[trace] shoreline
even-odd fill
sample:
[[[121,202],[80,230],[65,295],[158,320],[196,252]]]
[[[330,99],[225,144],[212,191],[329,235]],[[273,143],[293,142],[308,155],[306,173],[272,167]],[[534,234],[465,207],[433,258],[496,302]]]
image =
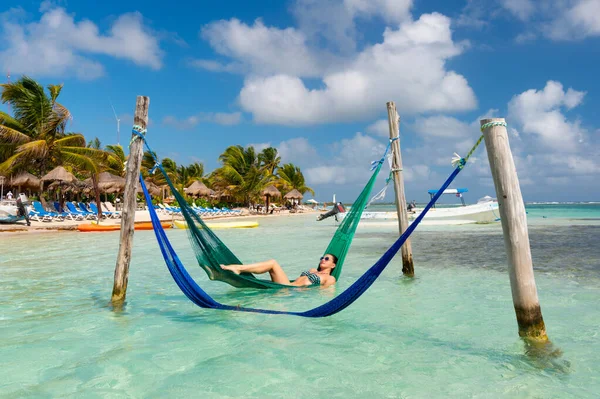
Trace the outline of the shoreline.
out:
[[[79,232],[78,227],[81,224],[88,224],[93,221],[87,219],[80,221],[66,220],[62,221],[40,222],[31,220],[31,226],[27,226],[25,221],[13,224],[0,224],[0,237],[9,235],[54,233],[57,232]],[[202,217],[202,220],[207,221],[217,220],[221,221],[240,220],[247,220],[267,218],[292,217],[309,214],[317,214],[321,212],[316,210],[309,209],[305,209],[300,212],[291,213],[287,210],[271,214],[250,214],[247,209],[244,209],[241,215],[218,215],[207,217]],[[136,211],[136,218],[135,223],[140,223],[149,222],[150,220],[148,211]],[[161,222],[171,222],[175,220],[185,220],[182,216],[162,214],[158,213]],[[107,225],[121,224],[121,219],[107,219],[102,220],[100,224]]]

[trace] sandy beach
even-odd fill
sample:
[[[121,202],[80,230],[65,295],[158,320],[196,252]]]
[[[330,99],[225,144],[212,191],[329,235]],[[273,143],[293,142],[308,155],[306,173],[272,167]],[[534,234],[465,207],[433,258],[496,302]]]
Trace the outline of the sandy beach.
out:
[[[32,226],[27,226],[24,220],[14,224],[0,224],[0,232],[3,236],[9,234],[36,233],[48,233],[64,231],[78,231],[79,224],[90,224],[92,220],[66,220],[60,221],[42,222],[30,220]],[[241,211],[240,215],[225,215],[203,216],[202,220],[221,220],[225,221],[232,220],[252,220],[266,218],[292,217],[309,213],[313,213],[317,214],[321,212],[307,207],[299,212],[291,212],[288,210],[282,210],[273,214],[255,213],[251,214],[247,208],[238,208]],[[148,211],[142,211],[136,211],[135,223],[150,222],[150,217]],[[175,220],[183,220],[182,215],[171,215],[159,212],[158,215],[162,222],[167,222]],[[113,219],[106,218],[99,223],[102,225],[113,225],[122,223],[120,218]]]

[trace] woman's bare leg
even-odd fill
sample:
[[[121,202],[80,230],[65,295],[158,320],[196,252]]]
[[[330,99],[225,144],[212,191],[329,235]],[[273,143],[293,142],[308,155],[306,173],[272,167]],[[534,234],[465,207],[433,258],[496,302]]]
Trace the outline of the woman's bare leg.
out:
[[[260,274],[264,273],[269,272],[272,281],[280,284],[284,284],[289,285],[290,281],[289,279],[281,267],[274,259],[266,261],[251,264],[241,265],[220,265],[223,269],[231,271],[237,274],[244,272]]]

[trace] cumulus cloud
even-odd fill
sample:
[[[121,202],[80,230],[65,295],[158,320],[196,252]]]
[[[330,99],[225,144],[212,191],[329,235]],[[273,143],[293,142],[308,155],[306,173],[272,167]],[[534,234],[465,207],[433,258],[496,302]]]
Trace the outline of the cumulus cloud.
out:
[[[362,133],[356,133],[351,139],[343,139],[339,142],[332,144],[330,150],[331,155],[321,159],[321,163],[306,169],[305,174],[307,181],[311,184],[346,184],[350,183],[359,184],[363,184],[370,175],[369,166],[371,161],[380,159],[385,150],[385,146],[382,142]]]
[[[163,125],[169,125],[181,130],[189,130],[202,122],[211,123],[228,126],[241,124],[242,116],[241,112],[225,113],[218,112],[216,113],[208,112],[210,113],[202,113],[190,116],[186,118],[180,119],[174,116],[169,115],[164,117],[162,121]]]
[[[256,122],[290,125],[357,120],[363,119],[379,112],[381,107],[390,98],[398,98],[397,106],[407,113],[434,111],[454,111],[470,109],[476,106],[475,95],[463,76],[445,69],[445,61],[461,53],[464,49],[452,41],[449,19],[440,13],[422,15],[418,20],[405,22],[396,30],[386,28],[382,42],[368,47],[356,56],[349,66],[335,72],[325,74],[322,79],[323,87],[312,89],[308,88],[300,77],[291,74],[281,73],[268,76],[248,76],[240,93],[240,104],[247,111],[252,113]]]
[[[293,5],[293,12],[298,22],[299,29],[306,35],[309,41],[316,42],[323,42],[331,51],[345,53],[356,50],[356,40],[357,36],[356,19],[362,19],[379,18],[392,25],[396,25],[410,18],[410,10],[412,6],[413,0],[299,0]]]
[[[383,137],[389,137],[389,121],[386,119],[381,119],[374,122],[367,127],[366,130],[369,133],[375,134],[375,135]]]
[[[44,3],[40,10],[42,14],[39,21],[25,22],[25,13],[18,9],[12,9],[0,15],[0,28],[3,38],[0,48],[0,65],[4,71],[8,69],[15,73],[43,76],[59,76],[73,73],[81,79],[92,79],[104,75],[104,68],[100,62],[90,57],[94,55],[104,55],[131,61],[138,65],[159,69],[162,65],[162,51],[159,46],[159,39],[144,26],[143,17],[139,12],[119,15],[106,33],[101,33],[99,29],[92,21],[84,19],[78,21],[63,8]]]
[[[280,29],[273,27],[267,27],[259,18],[250,26],[235,18],[230,20],[222,20],[210,23],[201,30],[201,37],[208,41],[215,51],[219,54],[233,59],[233,63],[225,64],[215,62],[211,63],[206,60],[197,60],[195,65],[206,69],[231,70],[243,69],[247,72],[259,74],[284,73],[301,76],[318,76],[320,69],[320,62],[315,55],[307,46],[305,34],[293,28]],[[236,63],[240,64],[239,68]]]
[[[545,30],[546,33],[550,38],[558,40],[574,40],[600,36],[600,2],[596,0],[580,0],[574,2],[572,7],[560,10],[556,17]]]
[[[314,162],[318,162],[318,157],[316,148],[314,148],[306,138],[299,137],[301,138],[295,138],[283,141],[276,147],[283,163],[289,163],[309,165]]]
[[[533,89],[528,90],[512,98],[508,105],[509,116],[522,126],[521,133],[535,136],[537,142],[552,150],[564,152],[574,152],[578,150],[580,144],[584,139],[586,132],[581,126],[579,121],[569,121],[563,113],[562,109],[570,110],[581,103],[586,93],[569,88],[566,92],[560,82],[548,81],[544,89],[540,91]]]
[[[519,19],[527,24],[527,30],[516,37],[517,42],[525,42],[530,41],[540,34],[554,40],[580,40],[590,37],[600,36],[600,2],[596,0],[555,0],[540,2],[535,2],[531,0],[499,0],[500,6],[507,10]]]
[[[531,0],[500,0],[501,5],[508,10],[517,17],[522,20],[526,20],[534,13],[535,9],[535,3]]]

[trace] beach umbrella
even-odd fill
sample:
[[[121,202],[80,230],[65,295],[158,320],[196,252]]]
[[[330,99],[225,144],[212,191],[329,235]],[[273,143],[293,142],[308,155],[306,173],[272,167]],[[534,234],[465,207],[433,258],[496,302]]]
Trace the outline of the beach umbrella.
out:
[[[305,202],[313,204],[318,204],[319,202],[314,199],[310,199]]]
[[[41,178],[42,184],[45,182],[58,182],[59,187],[61,188],[61,192],[63,191],[62,188],[65,184],[68,185],[78,180],[72,173],[68,172],[63,166],[58,166],[52,170],[45,175]],[[61,195],[61,206],[63,205],[64,195]]]
[[[18,191],[21,191],[21,187],[25,187],[39,191],[41,187],[41,180],[37,177],[27,172],[24,172],[12,178],[10,185],[14,187],[18,187]]]
[[[124,189],[126,181],[125,178],[112,174],[108,172],[103,172],[98,175],[98,187],[101,191],[106,192],[109,190],[119,189],[117,190],[120,191]]]
[[[161,188],[156,185],[151,181],[147,180],[144,180],[145,183],[148,191],[152,196],[157,196],[161,195]],[[143,192],[138,180],[136,192],[138,194],[142,194]]]
[[[57,181],[65,183],[70,183],[78,179],[71,173],[67,171],[64,167],[58,166],[48,173],[41,178],[41,182],[53,181]]]
[[[271,185],[267,187],[262,191],[262,195],[266,197],[266,208],[268,211],[269,207],[269,202],[271,197],[280,197],[281,195],[280,191],[273,185]]]
[[[189,186],[185,189],[185,191],[188,195],[209,196],[211,195],[212,190],[208,188],[205,184],[200,181],[196,180]]]
[[[287,193],[284,197],[284,199],[289,200],[290,200],[293,204],[294,200],[298,200],[298,203],[303,197],[303,196],[297,189],[293,189],[293,190]]]

